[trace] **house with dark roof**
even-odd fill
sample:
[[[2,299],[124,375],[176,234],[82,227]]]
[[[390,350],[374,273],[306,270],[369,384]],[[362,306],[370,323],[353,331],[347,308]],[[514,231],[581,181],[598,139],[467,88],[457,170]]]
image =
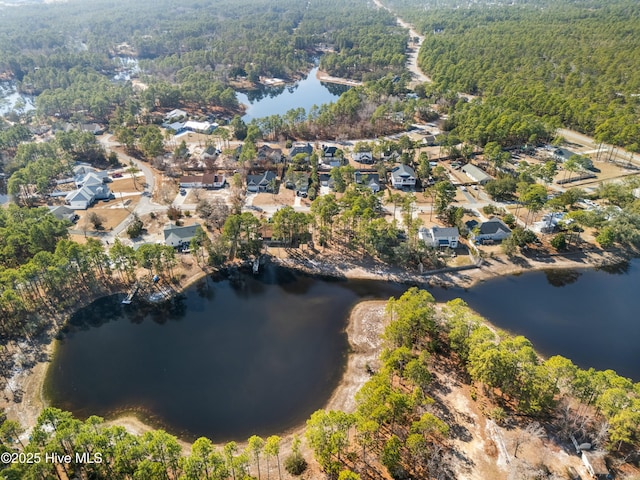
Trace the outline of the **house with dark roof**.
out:
[[[331,189],[334,189],[335,183],[333,179],[330,174],[326,173],[323,173],[319,174],[319,181],[321,186],[323,187],[327,187]]]
[[[356,171],[354,174],[354,179],[356,184],[363,185],[367,187],[374,193],[379,192],[381,188],[380,184],[379,173],[364,172]]]
[[[264,192],[273,192],[273,183],[277,178],[275,173],[271,171],[268,171],[264,173],[259,175],[248,175],[246,180],[247,184],[247,191],[251,193]]]
[[[187,226],[179,226],[169,223],[163,230],[165,245],[177,248],[181,248],[189,244],[196,235],[197,232],[201,227],[198,223]]]
[[[414,187],[416,182],[416,175],[414,169],[406,165],[402,164],[393,168],[391,172],[391,183],[394,188],[399,189],[410,187]]]
[[[322,145],[322,157],[320,160],[321,167],[330,168],[338,167],[342,165],[342,159],[338,155],[338,148],[334,146],[330,146]]]
[[[258,148],[256,156],[256,160],[261,163],[270,162],[276,164],[282,163],[283,159],[283,154],[281,149],[277,148],[272,148],[271,146],[264,144]]]
[[[313,151],[313,149],[310,143],[301,142],[297,142],[292,145],[289,154],[289,159],[292,159],[298,155],[305,154],[305,160],[308,162]]]
[[[481,244],[486,243],[499,242],[507,238],[511,235],[511,230],[503,221],[496,217],[494,217],[489,220],[482,223],[476,226],[470,226],[472,240],[476,243],[480,243]]]
[[[429,229],[423,227],[419,229],[418,238],[424,242],[428,247],[448,247],[453,249],[457,248],[459,240],[459,231],[457,227],[441,227],[435,226]]]

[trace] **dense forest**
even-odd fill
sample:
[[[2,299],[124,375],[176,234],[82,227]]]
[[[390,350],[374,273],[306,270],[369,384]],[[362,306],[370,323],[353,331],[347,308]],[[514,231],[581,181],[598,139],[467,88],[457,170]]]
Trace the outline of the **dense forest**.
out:
[[[262,77],[295,78],[308,69],[324,51],[330,52],[322,57],[322,66],[329,74],[365,80],[378,79],[389,73],[399,74],[403,72],[406,32],[396,26],[394,17],[363,2],[345,4],[335,0],[304,3],[288,1],[278,3],[249,1],[227,2],[210,8],[198,1],[192,0],[177,5],[171,2],[140,3],[96,1],[89,6],[79,1],[3,9],[0,42],[0,74],[3,78],[16,79],[20,91],[37,95],[38,112],[46,116],[56,115],[65,118],[80,114],[105,122],[116,106],[138,113],[160,107],[172,108],[188,104],[205,110],[219,107],[227,111],[237,111],[238,103],[229,82],[245,80],[254,84]],[[113,82],[114,76],[123,69],[127,58],[137,59],[143,84],[135,93],[130,82]]]
[[[556,126],[565,126],[595,136],[597,140],[626,147],[632,151],[640,150],[640,77],[637,67],[640,57],[640,6],[633,0],[589,1],[490,2],[491,4],[438,1],[430,9],[413,0],[392,0],[387,3],[426,36],[419,57],[419,66],[431,76],[436,88],[479,95],[492,102],[493,108],[535,115]]]

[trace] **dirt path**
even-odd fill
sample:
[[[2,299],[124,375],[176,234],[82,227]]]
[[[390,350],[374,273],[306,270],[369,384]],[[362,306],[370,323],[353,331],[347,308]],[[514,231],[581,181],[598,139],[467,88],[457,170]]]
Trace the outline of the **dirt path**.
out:
[[[408,46],[408,50],[406,68],[412,73],[413,79],[409,86],[414,86],[420,83],[431,83],[431,78],[424,73],[418,66],[418,56],[421,45],[424,40],[424,36],[420,35],[414,28],[414,27],[395,14],[392,10],[387,7],[379,0],[374,0],[374,2],[378,7],[386,10],[395,16],[398,24],[409,31],[410,39]],[[417,38],[417,41],[412,41]]]

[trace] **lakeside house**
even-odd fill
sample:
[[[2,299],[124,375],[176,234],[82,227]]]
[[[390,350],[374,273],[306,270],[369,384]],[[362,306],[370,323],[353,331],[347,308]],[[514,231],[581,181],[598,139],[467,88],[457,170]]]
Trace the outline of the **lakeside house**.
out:
[[[342,163],[341,159],[338,155],[338,148],[334,146],[330,146],[322,145],[322,157],[320,160],[321,166],[328,168],[340,167]]]
[[[502,220],[496,217],[492,217],[491,219],[478,225],[476,222],[466,224],[471,232],[471,237],[474,242],[482,244],[487,243],[499,242],[511,236],[511,230]]]
[[[391,182],[393,187],[397,189],[410,188],[415,186],[416,182],[416,175],[414,169],[406,165],[402,164],[393,168],[391,172]]]
[[[458,247],[459,239],[459,231],[457,227],[441,227],[435,226],[429,229],[424,227],[420,228],[418,234],[418,238],[424,242],[428,247],[448,247],[454,249]]]
[[[201,227],[200,224],[196,223],[188,226],[180,226],[170,223],[163,228],[164,241],[165,245],[180,249],[186,246],[188,246],[192,239],[196,236],[197,232]]]
[[[470,179],[479,184],[482,185],[486,184],[489,181],[493,179],[493,178],[477,166],[470,164],[465,164],[460,170],[465,173]]]

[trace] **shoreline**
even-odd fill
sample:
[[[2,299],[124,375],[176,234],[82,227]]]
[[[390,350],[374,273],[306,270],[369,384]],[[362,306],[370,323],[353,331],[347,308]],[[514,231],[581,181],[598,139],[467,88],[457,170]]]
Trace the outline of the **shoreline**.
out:
[[[406,272],[394,267],[377,265],[373,268],[355,263],[341,262],[339,267],[332,263],[322,261],[318,257],[299,259],[270,258],[274,264],[308,274],[350,279],[365,279],[410,284],[426,288],[436,286],[470,288],[475,284],[499,277],[549,269],[573,269],[596,268],[621,262],[629,259],[629,253],[616,251],[612,252],[596,250],[587,252],[580,252],[573,259],[562,256],[552,256],[541,259],[526,259],[526,265],[503,258],[488,258],[477,268],[422,275]],[[384,308],[387,300],[365,300],[355,305],[349,314],[345,328],[350,349],[342,378],[325,404],[324,409],[351,411],[355,410],[355,394],[368,379],[368,365],[376,362],[381,343],[380,336],[384,327]],[[50,342],[39,345],[42,359],[31,367],[21,369],[10,378],[4,390],[3,407],[8,418],[19,421],[26,430],[25,439],[36,422],[42,410],[48,406],[44,394],[44,386],[48,367],[55,350],[56,342],[52,335]],[[120,425],[135,434],[140,434],[156,428],[130,413],[123,414],[104,421],[109,424]],[[176,292],[182,292],[212,272],[199,269],[186,277]],[[301,432],[305,428],[303,424],[281,432],[283,440]],[[18,403],[9,398],[16,391],[21,392],[21,399]],[[189,450],[190,443],[178,438],[185,452]]]

